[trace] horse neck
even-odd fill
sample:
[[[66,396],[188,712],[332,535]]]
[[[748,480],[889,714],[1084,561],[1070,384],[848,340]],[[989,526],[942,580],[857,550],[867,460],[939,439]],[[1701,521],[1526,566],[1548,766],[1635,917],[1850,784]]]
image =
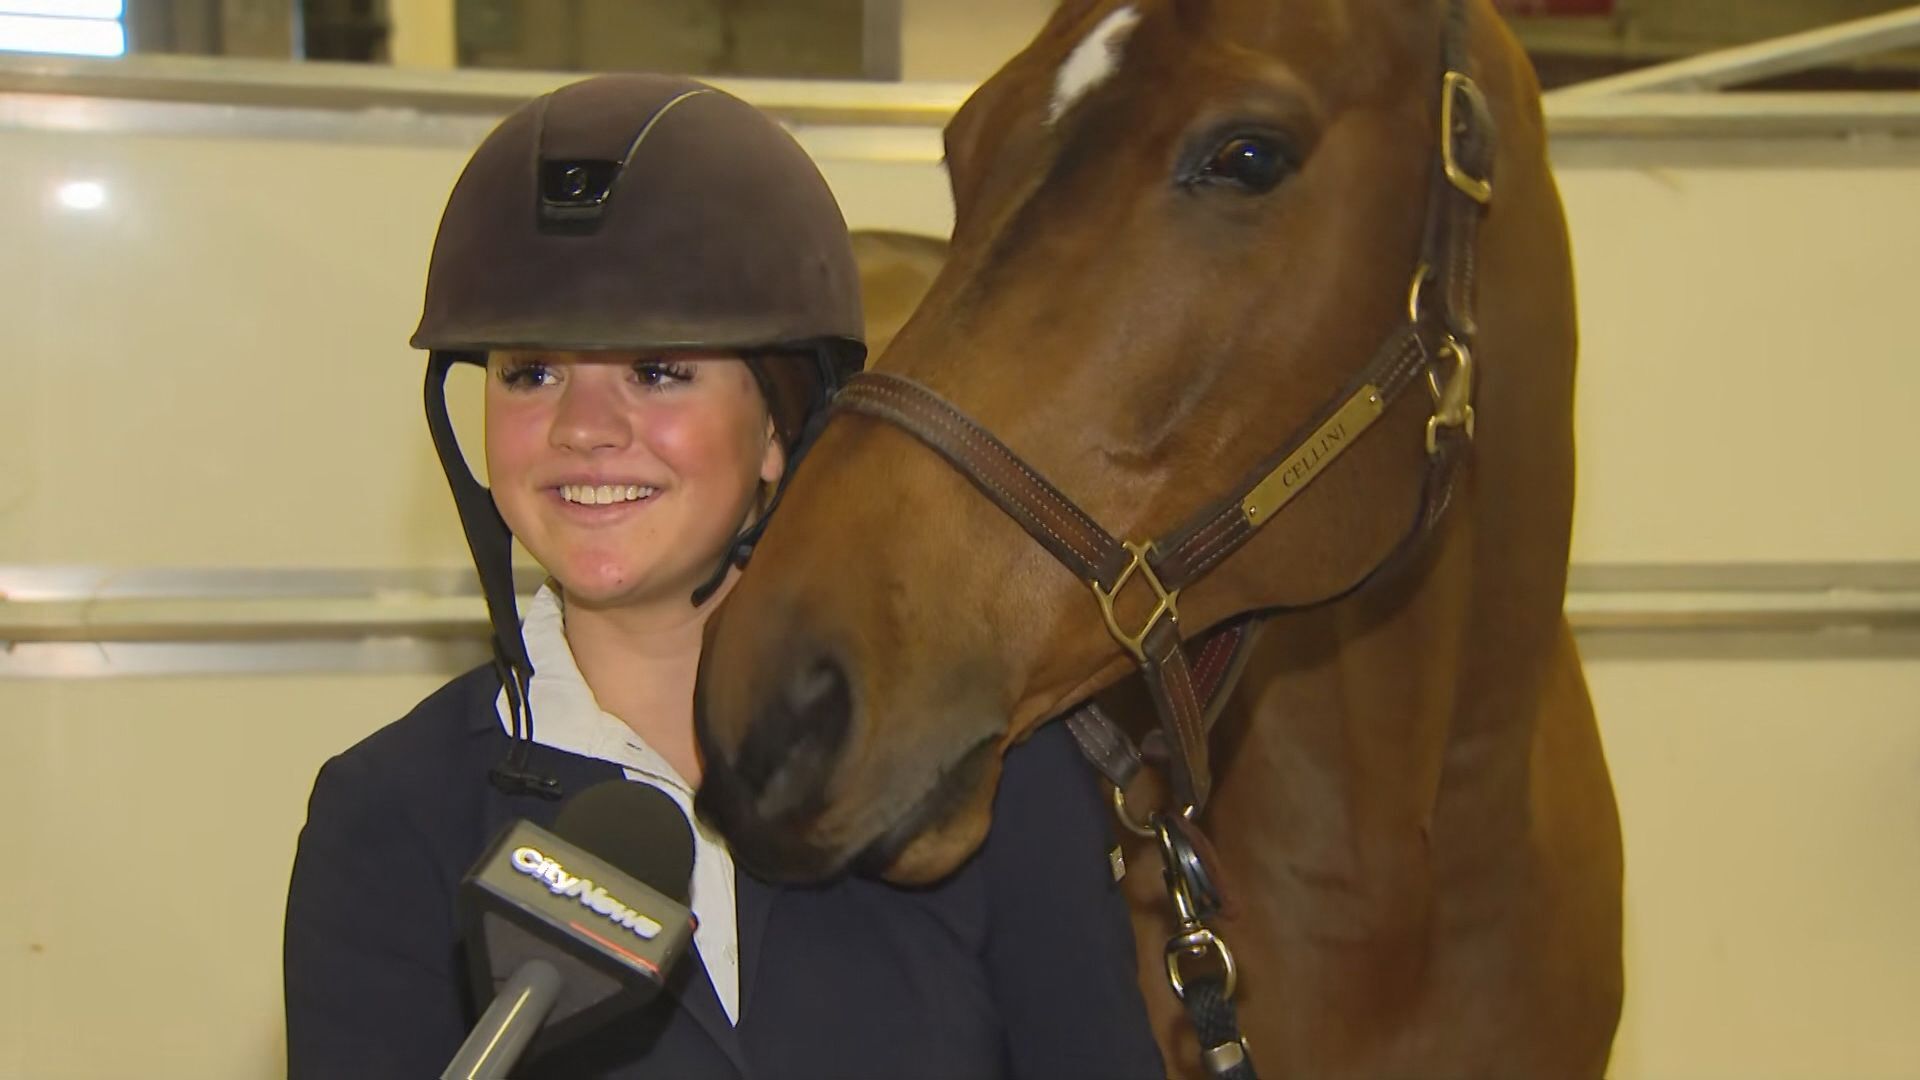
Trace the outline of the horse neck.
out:
[[[1483,39],[1483,51],[1506,61],[1480,65],[1503,135],[1496,208],[1479,232],[1478,424],[1470,455],[1457,472],[1453,502],[1419,564],[1322,610],[1273,624],[1281,664],[1269,677],[1245,732],[1265,776],[1241,778],[1254,820],[1279,822],[1291,832],[1301,858],[1377,900],[1383,919],[1421,918],[1429,895],[1496,895],[1506,875],[1527,872],[1537,800],[1535,737],[1548,725],[1591,714],[1563,609],[1574,495],[1573,404],[1575,312],[1564,221],[1541,141],[1544,135],[1530,78],[1518,49],[1495,50]]]
[[[1419,564],[1340,603],[1270,624],[1242,700],[1250,706],[1227,733],[1230,765],[1212,815],[1246,849],[1233,861],[1252,870],[1243,891],[1270,898],[1274,916],[1332,935],[1373,938],[1427,924],[1436,894],[1453,882],[1524,872],[1532,782],[1530,748],[1544,700],[1563,682],[1572,654],[1560,609],[1565,571],[1564,522],[1556,550],[1552,516],[1488,513],[1507,477],[1498,468],[1466,471],[1453,511]]]

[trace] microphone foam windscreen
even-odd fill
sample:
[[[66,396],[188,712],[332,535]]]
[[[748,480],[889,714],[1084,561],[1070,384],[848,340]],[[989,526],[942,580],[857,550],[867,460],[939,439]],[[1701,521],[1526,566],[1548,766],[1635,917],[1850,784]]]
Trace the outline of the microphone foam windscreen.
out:
[[[687,906],[694,858],[694,841],[688,817],[668,794],[648,784],[621,779],[599,783],[577,794],[562,807],[552,828],[553,833],[613,865],[624,873],[678,903]]]

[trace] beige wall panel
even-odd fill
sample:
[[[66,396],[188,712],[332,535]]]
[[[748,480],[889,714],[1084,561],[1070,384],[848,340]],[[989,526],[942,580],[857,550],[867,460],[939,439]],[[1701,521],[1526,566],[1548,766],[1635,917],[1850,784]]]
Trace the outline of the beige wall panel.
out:
[[[1575,245],[1583,343],[1578,408],[1580,451],[1575,561],[1668,562],[1894,560],[1920,558],[1920,500],[1906,496],[1919,455],[1910,431],[1920,401],[1920,346],[1911,332],[1914,282],[1920,282],[1920,157],[1912,151],[1848,169],[1858,153],[1837,142],[1810,162],[1788,148],[1730,145],[1676,146],[1663,164],[1649,145],[1586,145],[1564,154],[1559,171]],[[1642,168],[1609,164],[1609,149],[1622,160],[1648,162]]]
[[[977,82],[989,76],[1028,44],[1056,7],[1055,0],[901,0],[901,57],[903,78],[908,81],[948,81]]]
[[[29,827],[15,838],[0,914],[0,1076],[22,1080],[259,1080],[284,1073],[279,952],[288,871],[314,773],[326,758],[403,713],[443,680],[439,675],[0,683],[0,709],[10,745],[0,769],[0,817]]]
[[[439,208],[460,164],[457,152],[347,143],[188,137],[113,137],[8,131],[0,135],[0,199],[8,207],[0,250],[0,381],[0,457],[0,563],[208,566],[456,565],[464,551],[420,416],[421,356],[407,348]],[[77,180],[101,183],[107,202],[95,211],[66,210],[56,201],[62,185]]]
[[[1587,666],[1622,813],[1627,859],[1627,999],[1612,1074],[1618,1080],[1889,1080],[1920,1075],[1920,1027],[1912,1022],[1920,990],[1920,738],[1920,662],[1773,661],[1716,663],[1601,661]]]

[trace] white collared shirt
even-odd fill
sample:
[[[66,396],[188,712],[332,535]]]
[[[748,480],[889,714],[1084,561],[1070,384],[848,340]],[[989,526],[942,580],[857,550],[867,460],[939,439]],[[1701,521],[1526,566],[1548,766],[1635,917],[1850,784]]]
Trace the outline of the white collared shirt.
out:
[[[696,852],[689,896],[697,922],[694,940],[713,986],[730,1021],[738,1023],[739,973],[734,863],[724,841],[692,812],[693,789],[668,762],[622,721],[602,709],[578,669],[565,636],[561,600],[551,587],[543,585],[526,606],[521,631],[535,671],[530,691],[537,744],[619,765],[628,780],[649,784],[671,796],[692,823]],[[496,703],[503,728],[511,735],[511,719],[503,689]]]

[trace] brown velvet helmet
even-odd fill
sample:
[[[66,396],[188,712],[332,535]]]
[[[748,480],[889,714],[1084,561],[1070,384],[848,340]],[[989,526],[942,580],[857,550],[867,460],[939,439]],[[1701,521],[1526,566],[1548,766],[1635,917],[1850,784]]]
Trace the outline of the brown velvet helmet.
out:
[[[433,249],[422,317],[411,344],[476,360],[492,349],[647,351],[693,349],[739,353],[752,362],[784,441],[791,448],[809,414],[865,359],[858,273],[845,221],[826,183],[805,151],[773,119],[737,98],[691,79],[641,74],[599,76],[555,90],[507,116],[474,153],[450,195]]]
[[[476,150],[449,197],[432,251],[423,314],[411,344],[430,351],[426,388],[427,418],[479,575],[493,629],[492,646],[512,720],[513,749],[492,777],[507,792],[560,797],[559,784],[532,763],[531,663],[520,634],[511,563],[511,535],[486,489],[471,473],[457,445],[445,401],[445,377],[455,362],[483,362],[490,349],[647,352],[689,350],[738,353],[755,373],[788,456],[789,477],[804,453],[809,423],[866,356],[858,277],[847,226],[825,181],[803,149],[773,119],[728,94],[686,78],[623,73],[592,78],[544,95],[508,116]],[[765,515],[745,528],[693,602],[704,604],[732,566],[746,563]]]

